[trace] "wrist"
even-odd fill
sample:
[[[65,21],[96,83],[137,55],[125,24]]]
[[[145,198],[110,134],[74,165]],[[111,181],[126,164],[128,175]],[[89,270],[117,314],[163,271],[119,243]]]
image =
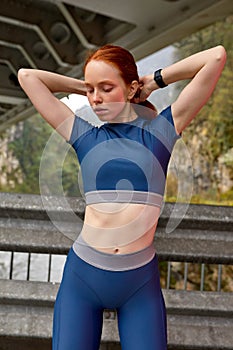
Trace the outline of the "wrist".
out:
[[[159,88],[163,88],[168,86],[163,79],[162,73],[162,69],[159,69],[155,71],[154,74],[154,80],[157,85]]]
[[[77,94],[84,95],[86,95],[86,86],[84,81],[83,80],[75,79],[74,86],[73,85],[74,90],[73,92]]]
[[[147,86],[150,91],[151,94],[153,91],[158,89],[159,88],[154,79],[154,72],[152,75],[151,73],[148,77],[148,79]]]

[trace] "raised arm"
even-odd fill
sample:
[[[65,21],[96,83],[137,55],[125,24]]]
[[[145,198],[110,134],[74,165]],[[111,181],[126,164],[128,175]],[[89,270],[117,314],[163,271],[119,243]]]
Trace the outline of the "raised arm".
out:
[[[33,69],[19,69],[18,75],[19,83],[31,101],[34,106],[44,119],[54,128],[67,140],[69,140],[72,128],[74,115],[70,108],[58,99],[54,94],[58,92],[73,93],[84,95],[86,95],[86,89],[84,83],[84,81],[54,73],[46,71]]]
[[[224,66],[226,59],[226,53],[224,47],[220,46],[217,46],[195,54],[162,69],[161,73],[164,83],[168,85],[181,80],[192,79],[185,87],[180,94],[177,99],[172,105],[172,110],[175,126],[178,133],[182,132],[185,128],[192,120],[207,101],[211,95],[216,85]],[[151,92],[159,88],[154,79],[154,74],[140,78],[143,85],[140,98],[143,100],[148,97]]]

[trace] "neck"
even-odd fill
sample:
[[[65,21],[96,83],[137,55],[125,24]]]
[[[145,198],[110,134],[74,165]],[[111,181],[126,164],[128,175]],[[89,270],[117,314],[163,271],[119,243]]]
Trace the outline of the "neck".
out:
[[[127,102],[124,108],[120,114],[110,123],[124,123],[131,122],[136,119],[137,119],[137,115],[134,109],[131,104]]]

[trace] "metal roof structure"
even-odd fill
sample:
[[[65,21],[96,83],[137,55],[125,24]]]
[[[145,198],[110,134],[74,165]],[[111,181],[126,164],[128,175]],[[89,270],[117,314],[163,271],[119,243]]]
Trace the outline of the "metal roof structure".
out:
[[[63,2],[59,0],[1,0],[0,7],[0,132],[19,121],[27,118],[34,114],[35,110],[19,86],[17,78],[17,71],[22,67],[28,67],[48,70],[76,77],[82,77],[82,65],[88,50],[98,47],[107,43],[112,43],[123,46],[130,50],[138,60],[169,45],[194,32],[210,24],[227,16],[233,12],[233,5],[232,0],[203,0],[199,1],[187,0],[117,0],[67,0]]]

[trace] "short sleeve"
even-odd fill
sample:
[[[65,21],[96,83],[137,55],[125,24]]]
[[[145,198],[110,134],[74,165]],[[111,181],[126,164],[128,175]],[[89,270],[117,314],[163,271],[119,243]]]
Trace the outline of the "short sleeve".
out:
[[[180,139],[181,135],[177,134],[175,127],[171,109],[171,106],[168,106],[168,107],[161,111],[157,117],[152,121],[152,129],[154,128],[155,132],[161,135],[161,137],[165,140],[166,140],[167,145],[172,149],[177,140]]]
[[[69,141],[66,141],[70,144],[73,145],[79,141],[83,136],[94,128],[95,128],[92,124],[81,118],[75,115],[74,121],[72,129],[71,134]]]

